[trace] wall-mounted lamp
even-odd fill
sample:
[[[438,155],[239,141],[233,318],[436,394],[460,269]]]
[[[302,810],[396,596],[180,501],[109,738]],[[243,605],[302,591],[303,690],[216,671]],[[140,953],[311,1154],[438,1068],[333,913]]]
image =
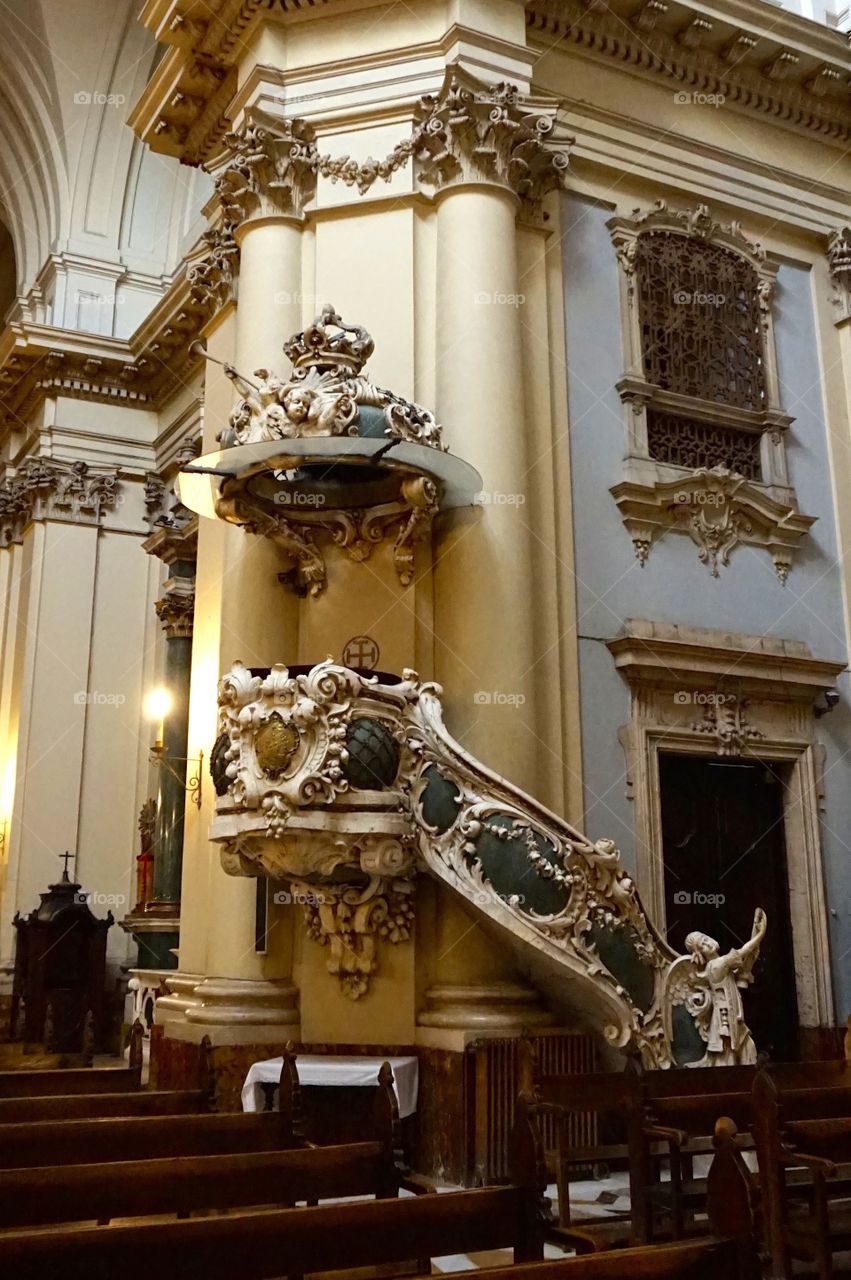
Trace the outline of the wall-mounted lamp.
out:
[[[820,718],[824,715],[829,714],[839,704],[840,696],[837,690],[833,689],[826,689],[822,693],[816,700],[814,704],[814,714],[816,718]]]
[[[146,719],[157,725],[157,738],[151,750],[156,753],[161,753],[164,748],[164,722],[173,705],[173,698],[169,690],[163,687],[159,687],[150,691],[144,702],[144,712]]]
[[[150,751],[150,759],[160,767],[165,766],[169,772],[189,794],[190,800],[200,810],[202,801],[203,765],[204,753],[200,750],[198,757],[192,758],[172,756],[166,752],[164,740],[165,719],[173,708],[174,700],[169,690],[163,687],[158,687],[150,691],[144,702],[144,712],[146,719],[157,725],[157,737]],[[184,780],[173,766],[177,763],[185,763],[189,773],[189,766],[197,766],[191,776]]]

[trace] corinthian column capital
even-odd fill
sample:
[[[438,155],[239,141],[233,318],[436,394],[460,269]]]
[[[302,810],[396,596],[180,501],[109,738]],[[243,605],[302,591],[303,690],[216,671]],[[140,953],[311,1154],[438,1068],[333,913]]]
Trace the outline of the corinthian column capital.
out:
[[[490,87],[451,69],[439,95],[421,98],[415,114],[418,167],[420,178],[439,189],[464,182],[485,182],[504,186],[522,200],[535,205],[551,190],[562,186],[569,162],[571,139],[562,134],[556,121],[557,101],[527,98],[507,81]]]
[[[303,219],[306,204],[315,196],[318,158],[313,127],[304,120],[259,121],[251,118],[239,128],[227,134],[225,140],[230,152],[230,159],[215,181],[226,227],[234,229],[247,220],[260,217],[275,216]]]

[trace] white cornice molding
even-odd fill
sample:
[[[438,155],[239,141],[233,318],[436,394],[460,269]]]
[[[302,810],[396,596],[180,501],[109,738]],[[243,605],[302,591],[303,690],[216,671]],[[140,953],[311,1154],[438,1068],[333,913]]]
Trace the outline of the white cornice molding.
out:
[[[729,150],[693,137],[683,138],[619,112],[605,110],[591,104],[569,101],[560,112],[566,129],[575,139],[571,154],[571,189],[584,193],[587,182],[593,184],[593,174],[613,174],[618,178],[610,203],[614,208],[625,174],[658,188],[666,186],[681,199],[686,192],[701,200],[724,201],[731,208],[753,214],[825,236],[851,214],[847,188],[813,181],[809,176],[795,174],[748,155],[732,156]],[[541,91],[557,92],[551,75],[540,87]]]
[[[177,272],[164,296],[128,340],[21,320],[10,323],[0,335],[0,407],[12,421],[25,422],[46,395],[154,409],[167,400],[181,385],[186,386],[203,361],[188,350],[212,314],[213,302],[194,297],[184,264]]]
[[[729,681],[770,699],[811,701],[821,692],[835,687],[836,679],[847,668],[845,663],[813,656],[807,644],[800,641],[742,634],[639,619],[627,619],[622,634],[607,643],[617,669],[632,686],[647,685],[684,689]]]
[[[845,36],[755,0],[746,5],[729,1],[698,5],[686,0],[667,0],[657,7],[658,22],[643,25],[637,19],[633,0],[610,0],[601,11],[578,0],[528,0],[526,7],[531,42],[543,52],[552,46],[554,35],[565,48],[598,62],[614,62],[620,70],[646,78],[664,79],[677,89],[724,95],[725,104],[770,120],[777,126],[799,130],[842,143],[851,138],[851,111],[847,93],[851,72],[851,56]],[[696,48],[680,38],[697,16],[712,20],[711,30]]]

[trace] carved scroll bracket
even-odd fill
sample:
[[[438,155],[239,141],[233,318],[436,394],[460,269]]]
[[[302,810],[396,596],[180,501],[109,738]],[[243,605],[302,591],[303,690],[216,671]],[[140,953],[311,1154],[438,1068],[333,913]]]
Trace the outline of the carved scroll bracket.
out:
[[[295,901],[301,904],[309,937],[330,950],[326,965],[328,972],[336,977],[344,994],[352,1000],[358,1000],[368,992],[371,979],[379,968],[379,944],[384,943],[395,945],[411,939],[414,920],[414,885],[412,881],[400,879],[390,880],[376,875],[365,888],[354,886],[319,886],[294,881],[291,886]]]
[[[670,530],[687,533],[698,548],[698,557],[714,577],[719,577],[721,568],[728,565],[732,551],[740,544],[764,547],[770,553],[779,581],[785,585],[796,548],[817,519],[775,501],[761,487],[722,466],[685,473],[681,478],[645,483],[625,481],[612,487],[611,492],[635,547],[636,558],[643,567],[648,558],[653,542]]]
[[[833,286],[833,302],[836,309],[838,323],[851,318],[851,227],[846,226],[833,232],[828,240],[827,257],[829,270]]]

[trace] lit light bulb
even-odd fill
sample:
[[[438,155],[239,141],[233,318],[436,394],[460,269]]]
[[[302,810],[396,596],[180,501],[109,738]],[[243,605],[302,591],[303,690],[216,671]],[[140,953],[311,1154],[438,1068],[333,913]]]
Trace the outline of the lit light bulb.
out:
[[[153,690],[147,695],[144,705],[144,713],[147,719],[157,725],[157,737],[154,750],[162,750],[163,744],[164,720],[172,708],[173,702],[172,696],[167,689],[161,687]]]

